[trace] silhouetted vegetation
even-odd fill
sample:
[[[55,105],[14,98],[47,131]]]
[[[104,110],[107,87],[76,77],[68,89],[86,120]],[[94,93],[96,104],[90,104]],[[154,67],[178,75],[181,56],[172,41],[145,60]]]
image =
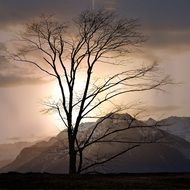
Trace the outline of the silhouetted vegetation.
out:
[[[68,175],[50,174],[46,173],[42,174],[38,173],[29,173],[25,174],[13,173],[6,174],[0,174],[0,188],[18,189],[65,189],[63,190],[70,189],[97,189],[99,190],[104,189],[108,189],[112,190],[115,189],[119,190],[124,189],[160,189],[158,190],[165,189],[190,189],[190,173],[166,173],[144,174],[124,174],[116,175],[112,174],[106,175],[97,174],[87,175],[72,175],[74,176]]]

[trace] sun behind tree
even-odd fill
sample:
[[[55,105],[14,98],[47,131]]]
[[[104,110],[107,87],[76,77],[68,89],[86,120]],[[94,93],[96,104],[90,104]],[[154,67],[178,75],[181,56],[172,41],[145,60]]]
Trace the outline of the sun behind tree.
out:
[[[25,31],[20,37],[20,43],[24,45],[12,57],[14,61],[32,64],[44,73],[56,80],[60,91],[60,97],[58,101],[48,102],[45,104],[49,106],[48,111],[56,111],[59,115],[63,123],[67,129],[69,153],[69,174],[79,173],[84,170],[83,165],[83,150],[87,147],[97,142],[97,139],[90,139],[97,128],[96,125],[83,142],[79,142],[78,133],[81,123],[85,118],[92,117],[95,110],[101,110],[105,104],[113,101],[117,96],[131,92],[144,91],[154,89],[158,89],[162,86],[168,84],[168,77],[161,78],[156,74],[157,68],[157,64],[147,65],[140,65],[137,67],[126,69],[127,61],[124,61],[133,48],[139,46],[145,41],[145,37],[139,32],[139,25],[137,19],[120,18],[114,13],[102,10],[97,11],[88,11],[82,12],[68,27],[65,23],[61,23],[51,16],[42,16],[37,20],[28,24]],[[114,68],[114,72],[102,79],[100,72],[95,76],[96,67],[98,64],[100,68]],[[115,107],[111,114],[106,114],[105,118],[111,117],[113,113],[120,111],[120,107]],[[81,81],[81,73],[84,79],[80,89],[78,87],[78,82]],[[123,70],[118,69],[121,64],[124,65]],[[108,132],[103,135],[109,136]],[[130,147],[135,148],[136,146]]]

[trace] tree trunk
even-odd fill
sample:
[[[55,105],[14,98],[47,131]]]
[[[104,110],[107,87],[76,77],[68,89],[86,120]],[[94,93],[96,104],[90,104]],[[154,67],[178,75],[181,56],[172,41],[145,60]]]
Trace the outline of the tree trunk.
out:
[[[82,150],[80,150],[79,153],[79,161],[77,173],[80,174],[82,167],[83,161],[83,157]]]
[[[77,173],[76,168],[76,155],[75,146],[75,142],[74,138],[70,138],[69,141],[69,174],[75,174]]]

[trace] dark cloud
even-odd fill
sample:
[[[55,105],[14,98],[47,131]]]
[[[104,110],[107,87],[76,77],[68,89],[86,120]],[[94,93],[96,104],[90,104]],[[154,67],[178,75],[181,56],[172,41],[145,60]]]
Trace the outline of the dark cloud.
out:
[[[44,83],[45,83],[49,82],[40,78],[36,78],[31,76],[32,77],[23,76],[19,76],[19,74],[15,74],[9,75],[8,73],[4,74],[1,74],[0,72],[0,87],[9,87],[21,85],[36,85]]]
[[[85,9],[89,9],[91,5],[90,0],[82,0],[78,1],[74,0],[53,0],[55,1],[49,0],[45,0],[47,1],[41,0],[32,0],[34,1],[18,0],[13,1],[11,0],[7,0],[5,1],[1,1],[0,4],[0,23],[6,25],[12,23],[16,23],[24,21],[35,16],[37,16],[43,13],[52,13],[66,17],[72,17],[73,15],[77,15],[80,11]]]
[[[190,28],[190,13],[189,9],[190,5],[190,1],[188,0],[118,0],[119,5],[119,9],[122,14],[127,14],[127,15],[136,17],[141,19],[141,20],[146,27],[150,29],[183,29]]]
[[[6,48],[4,44],[0,43],[0,87],[7,87],[20,85],[31,84],[38,84],[45,83],[48,81],[44,79],[37,76],[36,77],[36,73],[34,73],[34,71],[29,68],[23,68],[23,67],[16,64],[17,63],[12,63],[7,60],[3,53]]]
[[[189,44],[190,40],[190,13],[189,9],[190,5],[190,0],[95,0],[95,8],[99,8],[101,7],[117,11],[122,15],[132,17],[139,18],[142,24],[142,28],[148,32],[148,36],[150,36],[150,41],[149,45],[158,46],[166,46],[178,44],[178,45]],[[8,25],[20,23],[20,24],[25,23],[31,18],[38,16],[42,13],[54,13],[59,16],[68,18],[73,18],[81,11],[92,7],[92,0],[45,0],[34,0],[30,1],[22,0],[8,0],[4,1],[0,1],[0,25],[2,28]]]
[[[1,53],[2,52],[6,50],[6,49],[5,45],[2,43],[0,43],[0,55]]]
[[[121,15],[139,18],[143,28],[149,39],[146,45],[149,48],[157,49],[155,48],[167,48],[180,50],[189,49],[190,43],[190,13],[189,9],[190,5],[190,0],[95,0],[95,8],[103,7],[109,9],[118,11]],[[35,0],[31,1],[21,0],[0,0],[0,30],[7,26],[16,24],[26,22],[31,18],[45,12],[54,13],[62,17],[74,17],[81,11],[92,7],[91,0],[45,0]],[[21,84],[37,84],[44,81],[38,77],[32,76],[30,72],[20,74],[20,68],[14,65],[9,64],[4,56],[0,54],[0,86],[5,86]],[[0,43],[0,51],[5,50],[5,46]]]
[[[180,51],[189,50],[190,46],[190,29],[188,30],[176,30],[178,31],[172,30],[163,30],[155,31],[157,30],[149,31],[145,32],[149,39],[148,40],[146,44],[146,46],[153,48],[164,48],[175,49]]]
[[[147,45],[153,48],[174,48],[182,50],[189,49],[190,43],[190,13],[189,9],[190,5],[190,1],[188,0],[130,0],[118,0],[118,10],[124,15],[135,17],[140,19],[140,23],[142,24],[142,28],[146,33],[149,38]]]
[[[171,29],[190,28],[190,13],[189,9],[190,5],[190,0],[95,0],[95,8],[103,7],[109,9],[114,9],[123,15],[126,15],[134,17],[140,18],[144,26],[151,29],[154,28],[166,28]],[[30,1],[22,0],[5,0],[0,1],[0,22],[5,24],[25,20],[32,17],[44,12],[52,12],[61,15],[72,17],[78,14],[82,10],[91,8],[91,0],[45,0],[34,0]]]
[[[7,69],[8,64],[8,60],[6,59],[4,54],[6,50],[6,48],[5,44],[1,43],[0,44],[0,72],[1,72],[5,69]]]

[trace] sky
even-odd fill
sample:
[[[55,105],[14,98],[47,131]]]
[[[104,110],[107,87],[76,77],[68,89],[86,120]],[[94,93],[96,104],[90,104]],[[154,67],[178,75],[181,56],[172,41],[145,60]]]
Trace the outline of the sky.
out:
[[[190,102],[189,98],[190,86],[189,74],[190,68],[190,13],[189,9],[190,5],[190,0],[94,0],[94,6],[91,0],[34,0],[30,1],[22,0],[0,0],[0,143],[24,140],[37,140],[43,137],[52,136],[59,132],[60,128],[58,118],[54,116],[41,114],[40,111],[43,108],[40,102],[46,97],[51,96],[57,90],[53,82],[44,82],[44,79],[37,76],[31,71],[20,65],[8,63],[2,52],[6,49],[6,45],[11,40],[22,25],[27,23],[31,19],[44,13],[54,13],[58,18],[71,19],[78,15],[81,11],[94,8],[95,9],[104,8],[108,10],[114,10],[122,16],[139,19],[143,33],[148,36],[148,40],[141,49],[140,53],[134,56],[134,61],[145,62],[158,62],[160,67],[165,73],[170,75],[174,82],[179,83],[168,87],[164,92],[155,91],[147,93],[136,94],[134,100],[134,95],[129,95],[129,100],[143,102],[143,103],[151,117],[165,117],[170,115],[185,116],[190,116]],[[121,103],[125,97],[121,97]]]

